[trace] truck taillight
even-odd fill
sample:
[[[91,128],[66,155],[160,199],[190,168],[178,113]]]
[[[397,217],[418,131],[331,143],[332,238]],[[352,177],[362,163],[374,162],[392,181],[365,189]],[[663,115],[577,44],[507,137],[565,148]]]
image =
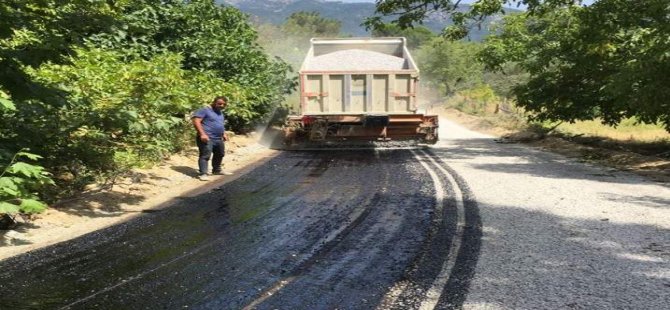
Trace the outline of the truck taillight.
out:
[[[314,122],[315,118],[312,116],[308,116],[306,115],[302,117],[302,120],[303,126],[307,126],[312,124]]]

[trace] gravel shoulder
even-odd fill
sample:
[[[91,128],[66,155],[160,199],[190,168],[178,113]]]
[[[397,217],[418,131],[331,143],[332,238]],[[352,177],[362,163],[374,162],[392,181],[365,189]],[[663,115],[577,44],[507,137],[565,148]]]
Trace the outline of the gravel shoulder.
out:
[[[476,196],[483,224],[482,246],[475,277],[464,305],[464,309],[631,309],[663,309],[670,301],[670,190],[667,183],[654,181],[636,174],[598,165],[516,143],[498,143],[496,137],[473,132],[445,119],[440,119],[441,141],[434,150],[465,179]]]
[[[277,155],[279,151],[269,149],[265,140],[268,136],[253,135],[236,135],[226,144],[227,152],[223,162],[225,169],[233,172],[233,176],[214,176],[211,181],[205,182],[196,179],[197,171],[197,148],[192,148],[180,154],[175,154],[165,162],[150,169],[137,169],[130,176],[120,179],[108,190],[92,190],[52,206],[46,211],[28,222],[21,221],[13,230],[0,231],[0,260],[67,240],[123,222],[143,214],[151,213],[174,204],[178,200],[185,197],[192,197],[210,190],[235,179]]]

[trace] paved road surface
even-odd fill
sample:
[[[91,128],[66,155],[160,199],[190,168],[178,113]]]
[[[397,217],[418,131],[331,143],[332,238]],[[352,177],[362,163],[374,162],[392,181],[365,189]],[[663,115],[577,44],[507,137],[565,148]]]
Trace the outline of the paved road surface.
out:
[[[0,262],[0,308],[145,309],[167,308],[232,309],[413,309],[451,308],[484,309],[578,308],[585,309],[662,309],[670,303],[670,189],[665,185],[651,183],[633,175],[593,167],[519,145],[499,143],[441,119],[441,143],[427,150],[286,152],[235,181],[199,197],[182,199],[174,207],[62,244]]]

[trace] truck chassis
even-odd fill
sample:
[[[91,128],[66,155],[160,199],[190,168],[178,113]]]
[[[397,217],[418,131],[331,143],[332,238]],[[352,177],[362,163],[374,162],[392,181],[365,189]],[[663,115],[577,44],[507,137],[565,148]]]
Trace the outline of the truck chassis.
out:
[[[366,144],[359,142],[374,141],[408,141],[416,143],[435,144],[438,139],[437,131],[438,125],[437,116],[427,116],[419,114],[366,115],[362,114],[341,114],[337,115],[315,115],[289,116],[284,126],[285,145],[294,146],[304,142],[315,145],[321,144],[350,142],[354,144]]]

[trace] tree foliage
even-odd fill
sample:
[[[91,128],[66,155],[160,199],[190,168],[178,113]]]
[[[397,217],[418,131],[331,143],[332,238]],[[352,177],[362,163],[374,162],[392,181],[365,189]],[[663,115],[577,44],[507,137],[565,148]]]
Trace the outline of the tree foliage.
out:
[[[124,9],[121,24],[108,33],[95,36],[90,40],[97,46],[130,51],[128,57],[150,57],[158,53],[173,52],[183,55],[182,65],[184,69],[198,71],[210,71],[224,80],[242,86],[249,94],[248,101],[242,102],[232,101],[230,107],[233,112],[229,116],[229,126],[234,130],[242,130],[267,116],[284,95],[296,86],[289,76],[289,66],[282,61],[269,57],[257,42],[257,34],[243,13],[232,7],[220,7],[211,0],[195,0],[186,2],[181,0],[134,0]]]
[[[341,28],[341,22],[337,20],[323,17],[317,12],[309,12],[299,11],[291,14],[282,26],[282,28],[287,34],[302,37],[316,36],[319,37],[333,37],[339,35]]]
[[[504,5],[526,5],[530,12],[540,14],[558,7],[575,4],[575,0],[476,0],[469,6],[469,10],[464,11],[459,9],[462,0],[387,0],[383,1],[376,1],[375,15],[368,18],[364,23],[369,28],[374,29],[384,25],[383,17],[393,17],[392,23],[402,28],[410,28],[418,24],[422,24],[425,19],[429,18],[431,14],[448,15],[454,23],[444,29],[443,34],[447,37],[453,39],[460,39],[466,37],[470,29],[475,26],[480,26],[486,17],[496,14],[504,14]]]
[[[520,105],[532,112],[535,119],[568,121],[598,119],[609,125],[617,125],[624,119],[633,117],[644,123],[662,123],[670,132],[670,105],[667,100],[670,93],[670,52],[670,26],[670,7],[666,1],[649,0],[636,3],[627,1],[602,0],[589,7],[571,6],[538,16],[526,14],[508,17],[500,35],[490,38],[480,56],[489,68],[497,68],[510,62],[516,62],[530,74],[530,80],[514,90]]]
[[[606,124],[614,126],[626,118],[633,117],[644,123],[662,123],[670,132],[670,105],[667,100],[670,90],[670,29],[670,6],[666,0],[625,1],[621,0],[600,0],[589,6],[578,6],[571,0],[525,0],[521,1],[487,0],[475,1],[468,12],[456,12],[458,2],[437,0],[392,0],[377,2],[376,14],[366,22],[371,27],[381,24],[381,16],[388,15],[395,16],[394,23],[402,27],[410,27],[436,12],[451,14],[454,24],[442,34],[451,39],[464,37],[470,28],[487,16],[502,12],[503,4],[523,3],[529,7],[526,14],[504,18],[504,28],[487,40],[485,49],[479,53],[479,58],[491,69],[501,69],[515,63],[530,75],[528,81],[513,88],[519,104],[531,113],[531,118],[539,120],[558,120],[569,121],[599,119]]]
[[[476,60],[475,53],[480,47],[478,43],[458,42],[449,41],[442,38],[435,38],[429,43],[424,45],[417,53],[417,60],[422,70],[422,76],[437,86],[441,93],[447,96],[452,95],[458,91],[470,88],[482,83],[483,65]]]
[[[0,215],[27,214],[42,212],[47,207],[40,199],[36,191],[45,186],[54,184],[48,172],[41,166],[29,163],[29,161],[34,161],[42,158],[38,155],[23,150],[15,154],[11,155],[2,152],[0,155]]]
[[[46,206],[40,199],[35,191],[44,186],[54,184],[50,178],[50,174],[41,166],[29,163],[28,161],[35,161],[41,158],[40,156],[32,153],[28,153],[27,150],[22,150],[15,154],[10,154],[6,150],[0,149],[0,216],[11,216],[18,213],[23,214],[38,213],[44,210]],[[0,90],[0,115],[3,119],[16,111],[15,106],[8,96],[4,91]]]
[[[70,58],[71,65],[48,64],[29,72],[34,79],[49,87],[60,88],[67,91],[66,106],[52,110],[48,119],[51,129],[49,133],[39,132],[35,134],[43,135],[41,144],[49,147],[45,152],[49,161],[58,162],[61,158],[70,157],[83,162],[91,170],[116,169],[123,164],[114,160],[121,152],[145,158],[159,159],[172,152],[180,145],[178,141],[188,126],[183,116],[188,114],[198,102],[209,102],[212,93],[225,93],[238,102],[248,102],[248,93],[235,84],[228,83],[211,72],[201,72],[185,70],[181,66],[182,56],[172,53],[163,53],[148,59],[137,59],[125,62],[121,52],[93,48],[85,49],[77,49],[77,56]],[[35,124],[37,120],[27,119],[19,127],[25,126],[24,132],[31,133],[30,127],[44,128],[47,124]],[[39,103],[22,105],[22,109],[34,109],[44,108]],[[239,117],[241,106],[233,106],[231,112]],[[26,135],[18,135],[18,139],[24,140]],[[38,135],[30,140],[39,140]]]
[[[436,36],[431,30],[424,26],[420,26],[409,28],[404,29],[397,25],[388,23],[377,26],[372,32],[372,36],[377,37],[405,37],[407,40],[407,46],[410,48],[416,48],[428,42]]]
[[[56,94],[31,80],[24,72],[24,67],[36,67],[46,62],[62,62],[61,56],[72,53],[72,47],[82,43],[85,39],[91,35],[105,31],[115,24],[119,15],[118,5],[113,2],[103,1],[75,0],[71,1],[51,0],[7,0],[0,2],[0,86],[10,93],[14,100],[18,101],[37,98],[42,99]]]
[[[232,7],[218,6],[211,0],[127,0],[117,1],[95,0],[9,0],[0,2],[0,111],[3,121],[0,125],[0,152],[11,154],[28,147],[47,171],[52,173],[61,189],[50,191],[56,196],[68,193],[62,188],[82,185],[100,175],[123,172],[130,167],[158,161],[181,147],[192,132],[188,116],[191,111],[209,103],[215,95],[226,95],[231,99],[228,108],[228,130],[244,130],[263,120],[295,85],[287,64],[266,54],[257,42],[257,34],[247,20],[247,16]]]

